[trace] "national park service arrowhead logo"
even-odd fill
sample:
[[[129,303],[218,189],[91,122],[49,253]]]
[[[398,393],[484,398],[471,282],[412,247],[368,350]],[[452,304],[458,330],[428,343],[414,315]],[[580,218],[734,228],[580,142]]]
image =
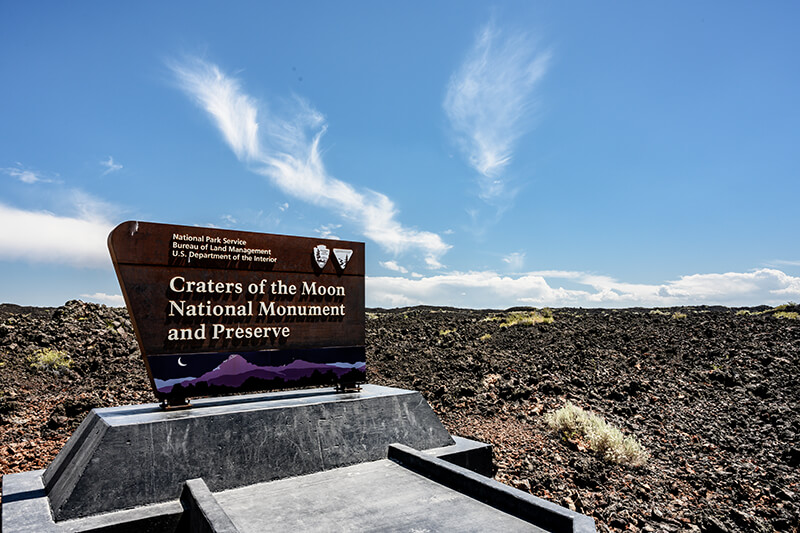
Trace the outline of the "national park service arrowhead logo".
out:
[[[334,248],[333,252],[336,259],[337,263],[341,270],[344,270],[354,251],[347,249],[338,249]]]
[[[320,244],[313,249],[313,256],[318,266],[322,269],[327,264],[330,254],[330,250],[324,245]]]

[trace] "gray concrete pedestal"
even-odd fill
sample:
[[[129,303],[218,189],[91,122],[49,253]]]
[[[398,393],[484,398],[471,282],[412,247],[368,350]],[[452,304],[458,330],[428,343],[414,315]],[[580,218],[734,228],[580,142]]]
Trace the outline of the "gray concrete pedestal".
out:
[[[437,497],[435,487],[401,480],[445,470],[429,465],[440,464],[459,471],[491,475],[491,446],[450,435],[418,392],[366,384],[359,393],[336,393],[330,388],[194,400],[192,409],[164,412],[155,404],[92,410],[47,470],[3,476],[2,527],[5,532],[88,531],[237,531],[226,513],[237,506],[219,504],[217,496],[233,490],[272,491],[258,488],[285,479],[303,479],[326,472],[324,479],[335,487],[343,477],[357,472],[368,481],[380,473],[383,492],[412,487],[406,497],[414,500],[416,489]],[[347,469],[380,461],[399,462],[387,457],[391,446],[413,454],[394,453],[410,464],[429,464],[423,468],[376,466],[348,473]],[[310,498],[312,483],[289,483],[283,506]],[[481,509],[469,506],[470,495],[459,505],[479,514]],[[412,457],[418,451],[426,451],[422,463]],[[217,518],[209,526],[201,517]],[[362,497],[371,497],[367,484]],[[299,516],[312,510],[296,509]],[[401,508],[385,512],[403,514]],[[240,522],[250,515],[238,513]]]

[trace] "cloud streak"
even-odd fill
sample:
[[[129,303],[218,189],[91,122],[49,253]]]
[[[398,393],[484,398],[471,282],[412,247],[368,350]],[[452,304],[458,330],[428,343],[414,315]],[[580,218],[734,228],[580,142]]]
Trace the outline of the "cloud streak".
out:
[[[387,261],[383,262],[379,262],[380,265],[385,268],[392,271],[399,272],[403,274],[407,274],[408,270],[404,267],[400,265],[395,261]]]
[[[81,297],[89,301],[95,302],[117,307],[125,306],[124,297],[120,294],[110,294],[99,292],[92,294],[81,294]]]
[[[16,167],[2,168],[0,171],[26,184],[45,183],[52,183],[54,180],[44,177],[41,173],[28,169],[23,168],[19,162]]]
[[[81,267],[106,268],[111,266],[106,240],[114,225],[103,216],[92,213],[86,203],[79,205],[79,212],[77,216],[61,216],[45,211],[27,211],[0,203],[0,227],[14,229],[0,232],[0,256],[4,260],[21,260],[39,263],[53,263]]]
[[[101,166],[105,167],[106,170],[102,173],[103,176],[107,175],[107,174],[121,170],[123,167],[123,165],[114,162],[113,158],[110,155],[107,160],[100,162]]]
[[[514,195],[514,191],[508,190],[507,181],[501,176],[511,160],[516,142],[530,127],[531,113],[536,103],[536,87],[547,71],[551,55],[549,51],[537,51],[525,34],[506,34],[499,31],[490,23],[480,31],[474,44],[461,66],[450,78],[443,105],[458,144],[469,163],[479,174],[480,197],[491,204]]]
[[[513,271],[520,271],[523,267],[526,253],[522,252],[513,252],[502,258],[502,261],[507,264],[509,269]]]
[[[239,81],[225,74],[216,65],[194,58],[183,62],[174,62],[169,64],[181,88],[197,102],[211,117],[227,143],[239,159],[255,172],[260,174],[285,193],[309,203],[332,211],[357,225],[364,236],[375,242],[385,250],[395,254],[416,250],[422,254],[427,264],[435,267],[440,265],[439,259],[451,247],[437,234],[405,227],[397,219],[397,208],[388,197],[375,191],[354,189],[351,185],[328,174],[321,156],[320,141],[327,128],[324,116],[303,100],[297,97],[283,107],[290,109],[288,114],[269,113],[264,105],[243,92]]]
[[[760,269],[744,273],[731,272],[687,275],[675,280],[657,284],[639,284],[622,282],[611,277],[571,271],[547,271],[531,272],[517,276],[502,275],[492,271],[470,272],[455,272],[416,279],[397,277],[367,277],[367,305],[371,307],[392,307],[424,304],[474,308],[505,308],[522,305],[564,307],[610,307],[704,305],[750,306],[763,304],[774,305],[800,298],[800,277],[794,277],[774,269]],[[577,287],[568,289],[558,285],[565,280]]]
[[[773,264],[766,264],[769,266],[779,265],[790,266],[800,266],[800,260],[775,260],[771,262]]]

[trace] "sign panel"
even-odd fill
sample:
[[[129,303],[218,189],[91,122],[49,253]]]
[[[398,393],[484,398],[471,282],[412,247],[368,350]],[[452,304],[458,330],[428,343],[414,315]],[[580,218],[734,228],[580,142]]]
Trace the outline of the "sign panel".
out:
[[[334,383],[351,384],[365,381],[364,284],[364,243],[129,221],[121,224],[112,231],[107,242],[155,395],[165,400],[226,393]]]

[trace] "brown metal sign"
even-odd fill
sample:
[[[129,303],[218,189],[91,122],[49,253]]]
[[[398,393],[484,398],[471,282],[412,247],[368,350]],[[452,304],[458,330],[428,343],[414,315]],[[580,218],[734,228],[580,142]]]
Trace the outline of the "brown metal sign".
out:
[[[129,221],[118,225],[108,237],[109,249],[155,394],[160,398],[167,399],[294,386],[363,382],[365,377],[364,322],[364,243]]]

